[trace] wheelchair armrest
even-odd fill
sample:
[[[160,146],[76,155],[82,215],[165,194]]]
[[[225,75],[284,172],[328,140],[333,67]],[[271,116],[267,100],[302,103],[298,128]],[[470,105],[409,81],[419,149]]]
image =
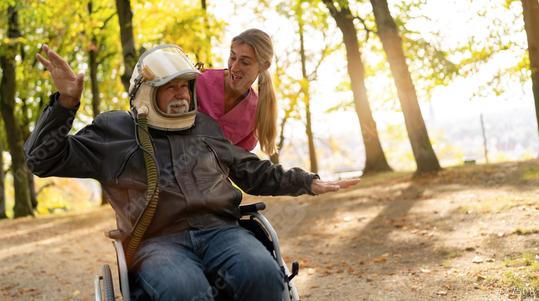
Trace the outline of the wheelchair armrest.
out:
[[[256,212],[264,210],[266,207],[266,206],[264,202],[260,202],[251,204],[245,205],[243,205],[239,207],[240,211],[241,216]]]
[[[104,231],[104,235],[109,238],[113,240],[121,240],[123,237],[124,236],[122,232],[118,229],[116,229],[112,230]]]

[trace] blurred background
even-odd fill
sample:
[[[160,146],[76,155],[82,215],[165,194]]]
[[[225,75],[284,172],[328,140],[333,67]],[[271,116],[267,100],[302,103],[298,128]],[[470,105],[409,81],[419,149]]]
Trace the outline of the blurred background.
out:
[[[270,159],[287,167],[297,166],[315,172],[328,179],[356,176],[388,170],[430,172],[454,165],[488,163],[536,158],[539,152],[538,129],[536,107],[539,103],[539,7],[538,0],[370,1],[346,0],[242,0],[228,1],[86,0],[80,1],[54,0],[7,0],[0,3],[0,74],[1,78],[0,111],[0,217],[9,218],[33,214],[46,215],[56,211],[70,211],[99,206],[102,202],[100,186],[96,181],[50,178],[42,179],[32,176],[25,166],[22,146],[54,89],[47,73],[34,57],[45,43],[65,58],[75,70],[85,72],[85,91],[73,132],[82,128],[101,112],[116,109],[128,110],[125,84],[138,57],[144,50],[163,43],[179,44],[194,61],[204,63],[206,68],[226,68],[231,39],[246,29],[255,27],[266,31],[273,39],[275,54],[271,71],[279,105],[278,154]]]

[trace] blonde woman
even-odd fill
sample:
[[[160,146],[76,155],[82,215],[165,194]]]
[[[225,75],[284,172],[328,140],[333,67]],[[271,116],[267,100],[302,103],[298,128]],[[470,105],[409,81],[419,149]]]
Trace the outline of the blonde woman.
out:
[[[207,114],[217,121],[223,131],[226,138],[236,145],[250,151],[260,142],[260,147],[266,154],[271,155],[276,151],[275,147],[277,108],[273,85],[268,71],[273,57],[273,48],[270,36],[261,30],[255,29],[248,29],[232,39],[230,54],[228,61],[228,69],[207,69],[198,78],[196,84],[196,92],[198,104],[198,110]],[[252,87],[258,77],[258,92],[254,91]]]

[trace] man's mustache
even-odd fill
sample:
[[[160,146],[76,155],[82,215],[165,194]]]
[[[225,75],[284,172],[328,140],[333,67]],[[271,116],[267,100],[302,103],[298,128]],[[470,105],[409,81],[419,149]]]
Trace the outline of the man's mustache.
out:
[[[185,99],[177,99],[172,101],[167,105],[167,109],[166,113],[169,114],[175,114],[184,113],[188,111],[189,109],[189,101]]]

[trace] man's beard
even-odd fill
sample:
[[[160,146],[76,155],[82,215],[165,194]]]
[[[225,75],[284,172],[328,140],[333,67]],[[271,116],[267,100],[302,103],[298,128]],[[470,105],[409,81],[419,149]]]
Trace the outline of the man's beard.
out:
[[[189,109],[189,101],[185,99],[178,99],[171,101],[167,106],[166,114],[179,114],[187,112]]]

